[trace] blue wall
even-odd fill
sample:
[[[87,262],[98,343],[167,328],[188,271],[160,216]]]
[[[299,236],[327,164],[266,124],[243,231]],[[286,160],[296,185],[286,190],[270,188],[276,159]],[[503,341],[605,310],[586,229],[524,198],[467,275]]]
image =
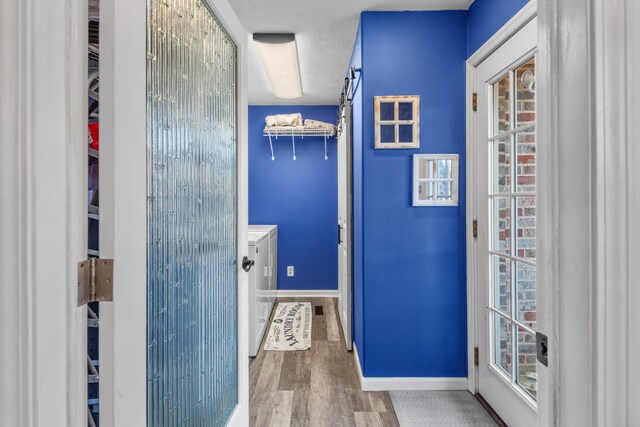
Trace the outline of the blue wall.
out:
[[[467,57],[471,56],[480,47],[490,38],[524,6],[528,3],[528,0],[475,0],[467,12]]]
[[[363,337],[355,327],[356,341],[364,375],[371,377],[466,377],[466,278],[465,231],[465,107],[466,11],[441,11],[437,12],[363,12],[361,16],[362,64],[363,68],[362,95],[363,120],[362,157],[354,152],[354,172],[362,174],[362,211],[353,229],[362,227],[363,235],[357,252],[362,256],[362,283],[355,285],[356,299],[359,285],[363,290]],[[460,154],[459,173],[459,207],[412,207],[412,155],[417,153],[456,153]],[[417,150],[373,150],[375,95],[420,95],[420,126],[421,148]],[[356,214],[358,201],[354,200]]]
[[[278,289],[299,290],[337,289],[337,163],[335,138],[328,139],[329,160],[324,160],[324,138],[306,138],[302,140],[296,137],[296,150],[297,160],[293,161],[291,138],[273,139],[275,156],[275,161],[271,160],[268,138],[262,136],[265,115],[301,112],[304,118],[310,118],[332,123],[336,122],[337,106],[249,106],[249,224],[275,224],[279,227],[278,258]],[[289,264],[295,266],[295,277],[287,277],[286,268]]]

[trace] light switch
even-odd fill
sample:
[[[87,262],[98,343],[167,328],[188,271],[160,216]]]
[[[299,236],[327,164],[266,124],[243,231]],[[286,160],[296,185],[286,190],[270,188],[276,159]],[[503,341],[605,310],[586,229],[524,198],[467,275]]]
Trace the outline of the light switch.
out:
[[[287,276],[289,277],[293,277],[294,275],[294,266],[287,266]]]

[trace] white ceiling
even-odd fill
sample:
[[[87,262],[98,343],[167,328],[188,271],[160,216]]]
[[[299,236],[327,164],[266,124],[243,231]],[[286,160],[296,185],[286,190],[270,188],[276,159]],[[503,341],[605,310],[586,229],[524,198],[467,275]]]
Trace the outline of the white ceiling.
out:
[[[364,10],[440,10],[467,9],[474,0],[276,0],[229,0],[240,20],[249,34],[249,104],[333,105],[337,104],[352,53],[360,12]],[[295,33],[300,63],[303,92],[302,99],[284,101],[274,97],[251,36],[254,32],[263,33]]]

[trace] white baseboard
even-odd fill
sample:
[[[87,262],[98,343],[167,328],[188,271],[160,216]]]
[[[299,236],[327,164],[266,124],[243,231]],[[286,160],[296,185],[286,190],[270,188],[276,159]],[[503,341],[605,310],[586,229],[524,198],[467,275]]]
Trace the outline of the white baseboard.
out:
[[[468,378],[428,377],[364,377],[362,371],[356,346],[354,341],[353,348],[353,352],[362,391],[450,391],[467,390],[468,382]]]
[[[338,297],[338,290],[275,290],[275,296],[278,297]]]

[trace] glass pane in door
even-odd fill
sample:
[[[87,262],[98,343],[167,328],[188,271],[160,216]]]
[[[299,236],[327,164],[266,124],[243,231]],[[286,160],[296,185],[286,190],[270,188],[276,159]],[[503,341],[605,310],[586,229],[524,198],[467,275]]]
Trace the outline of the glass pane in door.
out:
[[[516,191],[526,193],[535,193],[536,189],[536,137],[535,126],[521,131],[516,134],[516,147],[517,163],[515,172],[516,178]]]
[[[511,197],[496,197],[493,199],[494,225],[494,238],[492,244],[492,250],[510,255],[512,250],[512,232]]]
[[[531,196],[527,197],[515,197],[516,211],[516,226],[517,230],[516,243],[516,253],[517,257],[533,261],[535,261],[536,255],[536,196]]]
[[[517,126],[520,127],[528,124],[535,123],[536,119],[535,88],[535,58],[532,58],[515,70],[515,83],[517,88],[516,97],[516,116]]]
[[[517,64],[496,79],[491,88],[493,127],[487,135],[491,189],[489,195],[491,238],[490,245],[490,276],[491,296],[488,310],[492,325],[490,338],[494,356],[491,363],[509,378],[513,386],[523,390],[535,400],[537,387],[536,369],[535,332],[537,325],[536,280],[536,164],[535,56],[522,63]]]
[[[512,107],[511,101],[512,85],[511,74],[507,74],[494,84],[493,97],[494,102],[493,119],[493,133],[497,135],[510,129],[510,124],[512,117],[511,111]]]
[[[497,366],[503,370],[506,375],[510,376],[512,372],[513,349],[512,340],[512,330],[511,322],[495,312],[493,315],[494,325],[495,344],[494,349],[494,361]]]
[[[507,138],[495,140],[493,143],[493,168],[494,170],[493,193],[511,193],[511,140],[508,136]]]
[[[536,338],[534,334],[519,326],[517,333],[517,352],[518,356],[517,367],[517,384],[523,388],[528,394],[535,398],[537,393],[536,353]]]
[[[236,79],[236,46],[203,0],[166,0],[148,2],[147,55],[147,136],[148,210],[147,403],[148,426],[175,426],[225,425],[238,403],[237,328],[237,266]]]
[[[509,259],[500,256],[492,255],[492,266],[493,282],[495,282],[493,299],[494,297],[493,307],[499,310],[506,315],[511,311],[512,290],[511,289],[511,263]]]
[[[517,311],[517,319],[530,328],[536,329],[537,314],[536,309],[536,269],[533,265],[517,262],[516,273]]]

